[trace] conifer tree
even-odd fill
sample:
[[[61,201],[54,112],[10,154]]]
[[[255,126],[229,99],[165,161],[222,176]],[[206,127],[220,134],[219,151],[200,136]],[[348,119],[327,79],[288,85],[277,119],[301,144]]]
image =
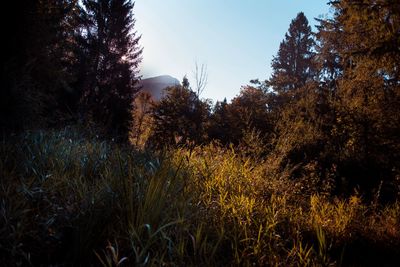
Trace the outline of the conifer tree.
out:
[[[131,115],[134,96],[138,89],[138,82],[141,78],[138,74],[138,69],[141,59],[142,50],[138,45],[140,38],[134,30],[135,20],[133,16],[134,3],[129,0],[83,0],[83,7],[83,48],[85,52],[81,60],[85,66],[86,72],[81,79],[84,92],[83,101],[87,113],[95,124],[104,130],[104,133],[110,136],[118,136],[125,140],[127,139],[132,117]]]
[[[313,64],[314,51],[313,53],[314,42],[311,29],[305,16],[301,11],[291,23],[288,31],[285,35],[285,39],[281,42],[277,56],[273,59],[272,63],[273,75],[267,83],[274,91],[281,93],[289,92],[305,85],[307,81],[312,80],[315,74],[315,68]]]
[[[288,164],[298,164],[304,166],[313,162],[320,166],[325,164],[325,145],[329,135],[330,127],[326,127],[329,122],[326,98],[319,83],[316,60],[316,44],[307,19],[303,13],[299,13],[290,25],[288,32],[281,44],[277,55],[272,62],[273,73],[266,85],[272,88],[273,92],[269,96],[268,101],[269,113],[273,126],[274,137],[272,141],[273,152],[282,168]]]

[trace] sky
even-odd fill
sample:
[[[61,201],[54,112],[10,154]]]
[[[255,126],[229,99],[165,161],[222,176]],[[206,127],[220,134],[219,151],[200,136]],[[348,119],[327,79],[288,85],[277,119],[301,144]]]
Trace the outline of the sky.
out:
[[[329,7],[326,0],[136,0],[134,11],[136,21],[135,28],[138,34],[142,36],[140,43],[144,50],[141,71],[143,78],[152,77],[160,75],[170,75],[181,81],[185,74],[194,85],[194,76],[195,64],[207,66],[208,80],[207,85],[201,96],[215,101],[227,98],[228,101],[239,94],[241,86],[248,84],[251,79],[259,78],[261,80],[269,79],[271,72],[271,60],[277,52],[292,19],[296,17],[298,12],[304,12],[311,26],[318,24],[314,19],[329,13]]]

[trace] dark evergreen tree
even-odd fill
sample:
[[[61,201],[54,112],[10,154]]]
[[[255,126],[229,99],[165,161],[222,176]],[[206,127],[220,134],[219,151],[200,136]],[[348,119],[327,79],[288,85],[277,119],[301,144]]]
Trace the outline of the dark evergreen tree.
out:
[[[232,142],[232,132],[229,113],[228,108],[228,104],[226,98],[222,101],[217,101],[214,107],[207,127],[208,137],[211,140],[218,140],[222,144],[226,145]]]
[[[273,131],[271,137],[272,154],[276,158],[275,162],[283,168],[296,166],[297,172],[292,172],[292,177],[303,177],[310,164],[319,169],[321,182],[325,176],[322,170],[329,169],[331,162],[326,162],[329,138],[331,128],[331,118],[332,114],[328,104],[326,95],[318,79],[318,66],[315,60],[317,59],[316,46],[307,18],[300,12],[290,25],[288,32],[282,42],[278,54],[272,61],[273,75],[266,84],[272,89],[267,101],[269,116]]]
[[[67,109],[63,101],[62,96],[73,90],[70,86],[74,78],[71,71],[74,54],[73,48],[74,40],[73,36],[77,20],[76,13],[78,0],[61,0],[53,1],[47,0],[41,1],[33,0],[28,2],[13,1],[7,4],[7,8],[2,9],[6,13],[1,17],[9,19],[2,24],[5,25],[5,36],[1,66],[2,88],[0,95],[0,106],[1,110],[0,121],[0,128],[14,130],[42,126],[55,125],[59,123],[60,119],[64,119]]]
[[[83,29],[83,53],[80,60],[84,71],[83,76],[79,78],[84,92],[82,100],[86,118],[102,129],[106,135],[121,138],[126,141],[131,125],[133,99],[138,90],[138,82],[140,78],[138,71],[142,50],[139,46],[140,37],[134,30],[135,20],[133,16],[134,3],[129,0],[84,0],[82,13]]]
[[[316,34],[317,43],[316,48],[317,53],[315,59],[315,60],[319,76],[319,80],[324,88],[334,93],[337,87],[337,79],[342,76],[343,72],[343,60],[342,55],[338,51],[342,49],[345,44],[341,41],[343,38],[343,33],[340,29],[339,23],[333,19],[316,19],[320,24],[316,26],[318,30]]]
[[[270,87],[276,92],[281,93],[289,92],[304,86],[309,81],[314,79],[315,75],[315,69],[313,61],[314,55],[314,40],[312,35],[311,28],[305,15],[301,11],[291,23],[288,31],[285,35],[285,39],[281,42],[277,56],[273,58],[272,65],[273,73],[267,84]]]
[[[152,113],[153,128],[152,133],[149,139],[150,144],[158,148],[161,148],[165,146],[178,144],[178,145],[191,143],[196,144],[200,144],[205,141],[207,136],[206,127],[206,123],[209,119],[210,109],[208,102],[200,100],[197,94],[191,90],[189,83],[185,76],[181,85],[171,87],[166,89],[166,96],[158,103],[154,107]]]

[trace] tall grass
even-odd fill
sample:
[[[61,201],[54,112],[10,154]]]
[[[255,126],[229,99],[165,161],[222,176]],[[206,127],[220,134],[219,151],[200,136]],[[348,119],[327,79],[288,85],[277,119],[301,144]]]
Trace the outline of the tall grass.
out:
[[[356,195],[348,199],[340,199],[315,193],[308,178],[290,180],[290,169],[276,170],[272,159],[255,159],[247,154],[213,144],[201,147],[175,149],[160,153],[140,152],[131,147],[80,136],[76,130],[68,130],[55,132],[32,132],[2,140],[0,147],[0,261],[5,266],[234,266],[316,266],[365,265],[377,263],[396,264],[396,256],[400,248],[400,203],[383,206],[363,202],[362,196]],[[375,258],[360,255],[373,251]]]

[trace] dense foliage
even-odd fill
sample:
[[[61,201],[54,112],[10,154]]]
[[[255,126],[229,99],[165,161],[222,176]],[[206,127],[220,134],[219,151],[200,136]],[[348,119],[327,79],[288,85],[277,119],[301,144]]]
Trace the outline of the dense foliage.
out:
[[[6,266],[289,266],[397,266],[400,249],[400,29],[400,2],[389,0],[339,0],[330,2],[332,13],[319,21],[314,33],[301,11],[292,21],[271,64],[273,73],[266,81],[252,80],[233,100],[214,103],[199,96],[206,83],[203,66],[194,90],[185,76],[181,85],[165,88],[165,97],[158,102],[138,88],[141,55],[140,38],[134,30],[133,2],[126,0],[34,0],[24,3],[12,1],[9,11],[11,15],[1,64],[0,119],[0,262]]]
[[[139,78],[138,73],[138,65],[141,60],[141,50],[138,44],[139,38],[134,31],[133,4],[128,0],[112,0],[86,1],[68,0],[46,1],[33,0],[28,3],[13,2],[7,10],[13,21],[8,28],[10,37],[5,40],[7,49],[2,50],[5,56],[2,62],[2,79],[0,128],[5,132],[44,127],[58,127],[70,123],[82,122],[96,128],[101,135],[121,138],[127,140],[127,134],[131,125],[131,109]]]
[[[392,201],[398,197],[400,150],[398,139],[400,133],[399,108],[399,50],[398,5],[388,1],[337,1],[331,3],[333,10],[331,17],[319,20],[318,33],[312,33],[306,17],[302,12],[292,21],[277,54],[272,61],[273,74],[264,82],[254,80],[252,85],[242,87],[241,93],[230,102],[218,102],[211,109],[207,100],[200,100],[192,90],[184,91],[194,99],[190,102],[178,96],[176,90],[170,89],[168,97],[155,105],[152,122],[155,127],[149,143],[156,141],[159,147],[176,144],[175,140],[190,140],[198,145],[211,141],[216,141],[225,146],[232,144],[237,147],[254,151],[254,136],[260,137],[256,154],[268,155],[273,154],[281,168],[296,168],[292,175],[293,179],[305,172],[309,164],[314,164],[319,178],[319,186],[330,184],[331,194],[348,195],[358,190],[370,198],[379,187],[386,201]],[[194,102],[198,106],[202,103],[203,108],[194,108]]]
[[[158,148],[171,145],[180,144],[186,144],[190,143],[201,144],[205,139],[206,133],[205,128],[205,124],[208,118],[209,112],[207,102],[201,101],[196,93],[192,91],[186,77],[183,81],[182,86],[180,85],[166,89],[166,96],[158,103],[154,106],[152,114],[153,119],[152,124],[153,130],[149,142]]]

